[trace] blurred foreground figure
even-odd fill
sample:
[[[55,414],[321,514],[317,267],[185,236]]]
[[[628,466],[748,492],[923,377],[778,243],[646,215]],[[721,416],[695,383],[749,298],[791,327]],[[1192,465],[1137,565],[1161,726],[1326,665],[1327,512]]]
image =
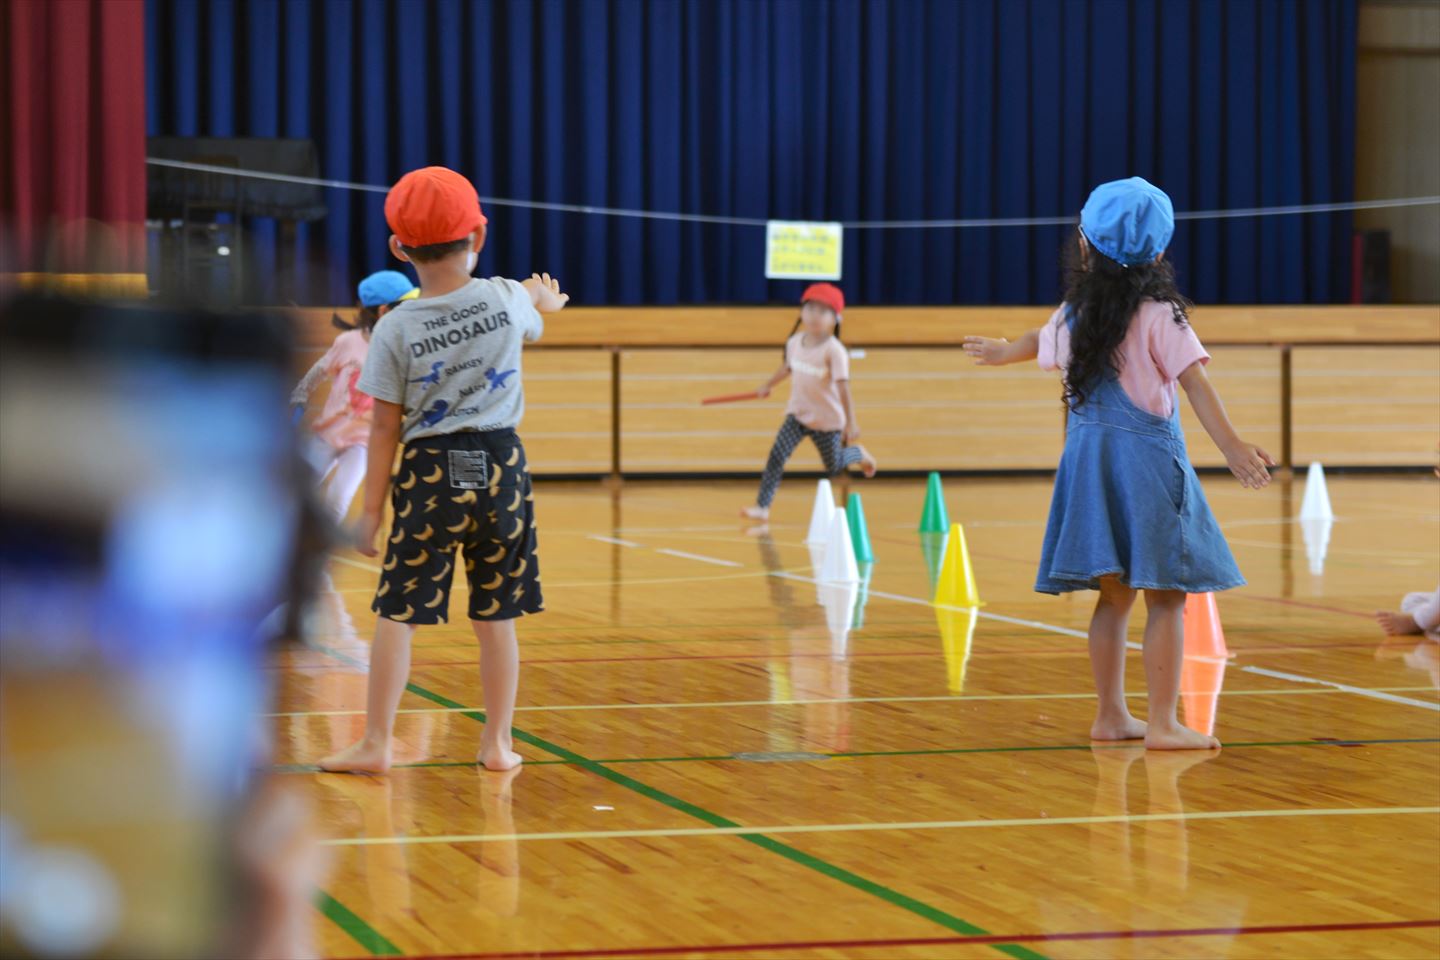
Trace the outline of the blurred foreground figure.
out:
[[[301,495],[285,403],[290,348],[287,322],[277,316],[236,315],[31,298],[0,305],[0,949],[0,955],[47,957],[310,956],[307,908],[318,870],[304,803],[252,774],[269,757],[257,716],[267,708],[259,620],[281,603],[299,601]]]

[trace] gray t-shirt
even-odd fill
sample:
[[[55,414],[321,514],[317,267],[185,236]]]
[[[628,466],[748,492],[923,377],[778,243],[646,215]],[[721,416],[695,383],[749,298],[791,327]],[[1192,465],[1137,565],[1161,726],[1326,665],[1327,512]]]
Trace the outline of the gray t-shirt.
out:
[[[374,330],[357,389],[377,399],[403,406],[402,441],[472,430],[484,431],[518,427],[524,411],[521,365],[522,342],[535,342],[543,333],[543,322],[523,284],[507,278],[473,279],[465,286],[444,296],[405,301],[381,318]]]

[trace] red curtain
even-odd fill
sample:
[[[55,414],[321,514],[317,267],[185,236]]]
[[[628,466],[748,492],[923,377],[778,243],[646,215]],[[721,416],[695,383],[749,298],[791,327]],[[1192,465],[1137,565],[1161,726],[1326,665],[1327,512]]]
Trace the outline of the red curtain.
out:
[[[144,0],[0,0],[0,114],[4,145],[0,145],[0,247],[0,271],[138,273],[144,271],[146,194],[145,147]]]

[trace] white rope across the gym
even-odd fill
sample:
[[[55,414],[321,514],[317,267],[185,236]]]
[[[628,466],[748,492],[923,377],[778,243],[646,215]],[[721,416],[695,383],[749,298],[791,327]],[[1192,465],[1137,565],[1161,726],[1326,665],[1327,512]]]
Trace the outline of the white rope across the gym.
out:
[[[663,221],[764,228],[774,219],[720,216],[526,200],[481,196],[481,202],[490,206]],[[1175,220],[1195,221],[1258,217],[1299,215],[1440,205],[1440,196],[1412,197],[1343,202],[1186,211],[1175,213]],[[896,220],[863,220],[837,221],[846,230],[879,229],[955,229],[1074,225],[1077,216]],[[147,157],[147,165],[164,168],[380,194],[388,193],[389,186],[249,170],[228,166]]]

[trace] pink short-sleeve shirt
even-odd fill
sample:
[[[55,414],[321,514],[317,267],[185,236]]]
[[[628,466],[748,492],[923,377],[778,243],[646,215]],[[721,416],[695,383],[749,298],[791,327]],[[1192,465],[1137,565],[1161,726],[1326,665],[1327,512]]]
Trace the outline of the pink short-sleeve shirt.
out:
[[[803,425],[813,430],[826,432],[843,430],[846,423],[846,413],[836,384],[849,379],[848,353],[838,337],[831,336],[818,344],[806,346],[804,333],[797,333],[787,342],[786,359],[792,375],[792,387],[786,412],[794,416]]]
[[[1175,322],[1171,303],[1146,300],[1138,309],[1120,349],[1121,362],[1119,380],[1129,399],[1140,408],[1167,419],[1175,409],[1178,398],[1176,384],[1180,375],[1196,362],[1208,363],[1210,356],[1188,323],[1182,326]],[[1065,320],[1066,308],[1062,305],[1041,330],[1037,363],[1044,370],[1062,370],[1067,366],[1070,355],[1070,332]]]

